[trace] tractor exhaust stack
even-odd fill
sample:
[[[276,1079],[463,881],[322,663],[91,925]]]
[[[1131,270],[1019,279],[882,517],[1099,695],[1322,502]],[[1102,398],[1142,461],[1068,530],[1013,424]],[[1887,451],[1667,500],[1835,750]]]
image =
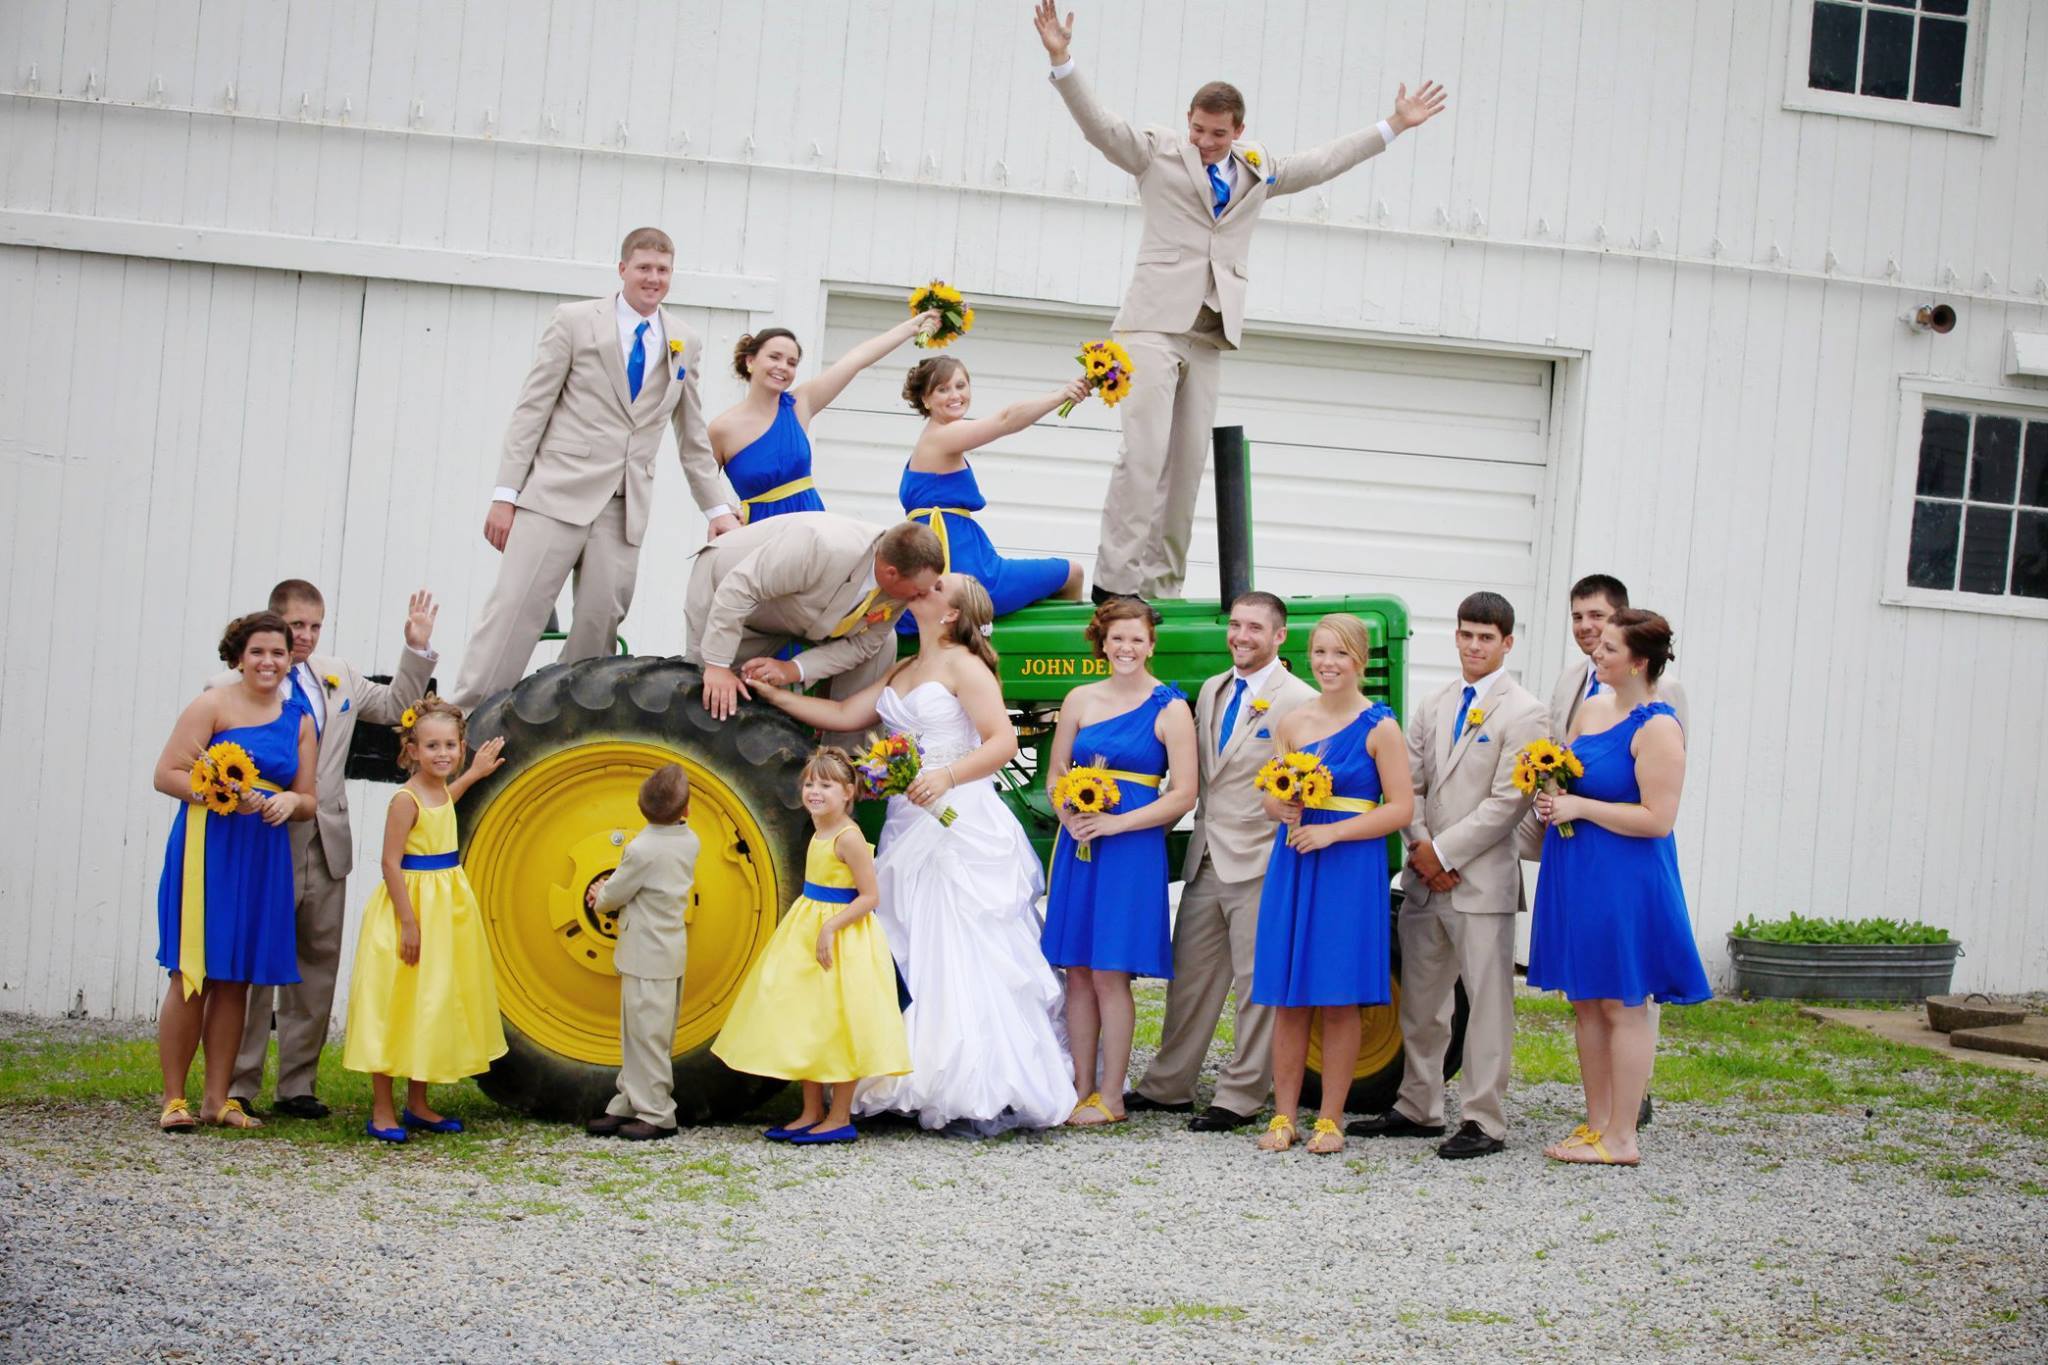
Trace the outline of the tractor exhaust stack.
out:
[[[1237,597],[1252,588],[1251,514],[1248,464],[1249,452],[1242,426],[1220,426],[1212,429],[1220,601],[1222,610],[1226,614]]]

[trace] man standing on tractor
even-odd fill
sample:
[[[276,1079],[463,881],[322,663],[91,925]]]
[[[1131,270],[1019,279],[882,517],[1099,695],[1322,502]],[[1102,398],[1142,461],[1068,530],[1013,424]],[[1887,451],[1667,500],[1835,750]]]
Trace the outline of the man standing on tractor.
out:
[[[1097,603],[1109,595],[1179,596],[1218,396],[1220,353],[1241,344],[1252,231],[1266,199],[1322,184],[1384,150],[1402,132],[1425,122],[1446,107],[1443,87],[1426,81],[1412,97],[1403,84],[1386,120],[1284,158],[1243,137],[1247,105],[1235,86],[1214,80],[1194,92],[1183,133],[1155,127],[1140,131],[1100,106],[1070,57],[1073,13],[1061,20],[1054,0],[1038,0],[1033,21],[1052,64],[1051,80],[1089,143],[1137,179],[1144,220],[1133,276],[1113,326],[1134,364],[1133,390],[1119,405],[1123,438],[1102,514],[1094,593]]]

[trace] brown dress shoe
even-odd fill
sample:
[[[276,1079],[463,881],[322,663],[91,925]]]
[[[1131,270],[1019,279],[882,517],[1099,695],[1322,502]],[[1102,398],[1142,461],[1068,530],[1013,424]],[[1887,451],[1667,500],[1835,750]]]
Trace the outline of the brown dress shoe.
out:
[[[673,1138],[679,1130],[675,1127],[658,1127],[635,1118],[623,1122],[617,1130],[617,1137],[627,1141],[649,1141]]]
[[[620,1129],[631,1120],[631,1116],[607,1113],[586,1123],[586,1133],[592,1136],[608,1137],[617,1135]]]

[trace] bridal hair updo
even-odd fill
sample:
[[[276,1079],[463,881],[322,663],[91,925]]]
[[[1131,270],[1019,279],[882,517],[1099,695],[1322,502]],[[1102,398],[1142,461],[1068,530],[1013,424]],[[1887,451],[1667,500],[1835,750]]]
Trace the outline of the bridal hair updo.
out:
[[[790,329],[776,326],[762,329],[759,333],[743,334],[736,343],[733,354],[733,367],[736,374],[742,381],[751,381],[751,362],[769,341],[786,337],[797,351],[800,361],[802,353],[801,344]]]
[[[957,614],[948,629],[947,640],[969,649],[991,672],[999,677],[999,659],[990,639],[994,614],[992,599],[978,579],[966,573],[946,573],[943,578],[945,599]]]
[[[225,628],[218,646],[220,660],[231,667],[239,665],[251,639],[258,634],[275,633],[283,637],[287,651],[291,648],[291,628],[277,612],[265,610],[234,618]]]
[[[1632,658],[1643,661],[1647,678],[1654,685],[1675,656],[1672,649],[1675,637],[1667,619],[1653,611],[1631,608],[1616,612],[1606,623],[1608,627],[1619,631],[1624,645]]]
[[[1099,604],[1085,631],[1094,659],[1106,660],[1106,639],[1111,627],[1120,620],[1137,620],[1144,623],[1150,639],[1156,644],[1158,617],[1148,603],[1136,597],[1116,595]]]
[[[943,355],[925,357],[913,366],[907,374],[901,395],[913,410],[921,415],[930,416],[925,399],[932,389],[949,380],[957,372],[965,373],[965,365],[955,357]]]

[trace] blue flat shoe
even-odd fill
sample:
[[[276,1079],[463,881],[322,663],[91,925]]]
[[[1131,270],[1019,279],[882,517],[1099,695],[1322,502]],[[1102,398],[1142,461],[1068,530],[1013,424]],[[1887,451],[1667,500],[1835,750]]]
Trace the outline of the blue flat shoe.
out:
[[[789,1142],[795,1140],[798,1135],[809,1132],[814,1125],[790,1126],[774,1126],[763,1131],[763,1137],[769,1141],[780,1142]]]
[[[443,1134],[458,1134],[465,1131],[465,1126],[459,1119],[445,1118],[435,1121],[429,1121],[419,1117],[408,1108],[402,1111],[402,1123],[406,1129]]]
[[[365,1122],[365,1131],[369,1136],[384,1142],[394,1144],[405,1144],[408,1140],[408,1133],[404,1127],[378,1128],[373,1120]]]
[[[812,1145],[836,1143],[850,1143],[856,1141],[859,1135],[854,1125],[848,1124],[838,1128],[821,1130],[814,1128],[794,1135],[789,1139],[793,1144]]]

